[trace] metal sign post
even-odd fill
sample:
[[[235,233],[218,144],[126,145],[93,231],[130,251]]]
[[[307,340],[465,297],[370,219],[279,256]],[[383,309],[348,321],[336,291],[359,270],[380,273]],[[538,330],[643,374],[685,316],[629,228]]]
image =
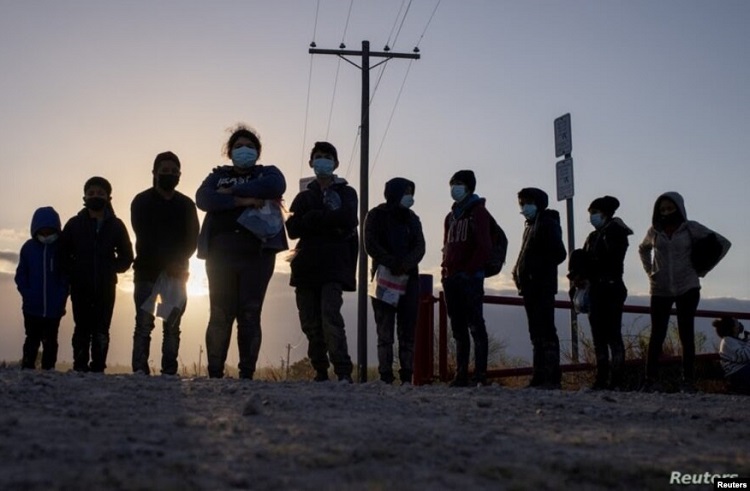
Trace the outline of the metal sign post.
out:
[[[556,157],[565,156],[564,160],[557,162],[556,166],[557,188],[557,201],[566,200],[567,216],[568,254],[572,253],[575,248],[574,227],[574,209],[573,205],[574,187],[573,160],[571,156],[572,148],[571,115],[568,113],[554,120],[555,144]],[[571,356],[573,361],[578,363],[578,323],[576,310],[572,306],[570,310]]]

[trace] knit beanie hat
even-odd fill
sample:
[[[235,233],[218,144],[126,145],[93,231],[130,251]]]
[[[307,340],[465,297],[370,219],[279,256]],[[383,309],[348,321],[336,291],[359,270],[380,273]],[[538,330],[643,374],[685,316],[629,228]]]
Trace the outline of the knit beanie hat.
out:
[[[476,184],[476,179],[473,171],[469,170],[460,170],[453,175],[449,183],[452,184],[457,181],[462,183],[466,185],[468,191],[472,194],[475,190]]]
[[[605,196],[594,199],[589,206],[589,210],[594,209],[599,210],[609,217],[612,217],[620,204],[619,200],[617,198],[610,196]]]

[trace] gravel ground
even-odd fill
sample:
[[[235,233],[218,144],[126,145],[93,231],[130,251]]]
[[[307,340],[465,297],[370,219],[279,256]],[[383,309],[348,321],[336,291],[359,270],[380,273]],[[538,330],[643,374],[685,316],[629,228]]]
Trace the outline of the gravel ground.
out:
[[[137,489],[194,490],[252,489],[298,490],[617,489],[675,489],[675,479],[692,482],[723,474],[750,475],[748,397],[716,394],[661,394],[513,389],[499,386],[453,389],[441,384],[421,387],[384,385],[380,382],[360,384],[249,381],[20,371],[0,368],[0,490],[133,490]],[[691,485],[687,489],[714,489],[709,485]]]

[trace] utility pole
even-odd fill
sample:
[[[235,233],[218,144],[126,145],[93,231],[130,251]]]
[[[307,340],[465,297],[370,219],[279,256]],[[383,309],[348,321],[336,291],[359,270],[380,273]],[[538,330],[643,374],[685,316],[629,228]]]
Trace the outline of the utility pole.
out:
[[[414,53],[391,53],[389,46],[385,47],[383,52],[370,52],[370,42],[364,39],[361,51],[351,50],[346,50],[343,42],[338,50],[330,49],[316,49],[315,43],[311,43],[310,54],[317,54],[336,55],[361,70],[362,76],[361,126],[360,147],[360,183],[359,198],[360,208],[359,227],[360,231],[359,240],[358,303],[358,357],[357,362],[359,377],[359,382],[367,382],[367,306],[368,262],[364,244],[364,220],[369,208],[369,102],[370,94],[369,71],[392,58],[420,59],[418,48],[414,48]],[[344,57],[347,56],[361,56],[361,66]],[[370,58],[385,58],[380,62],[370,66]]]

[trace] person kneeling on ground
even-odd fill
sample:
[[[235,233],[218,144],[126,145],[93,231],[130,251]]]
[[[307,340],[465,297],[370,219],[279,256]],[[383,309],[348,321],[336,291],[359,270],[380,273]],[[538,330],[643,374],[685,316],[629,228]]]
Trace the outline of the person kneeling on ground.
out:
[[[726,377],[730,384],[730,390],[750,395],[750,342],[742,324],[732,317],[723,317],[712,321],[717,334],[721,339],[719,351],[722,368]]]

